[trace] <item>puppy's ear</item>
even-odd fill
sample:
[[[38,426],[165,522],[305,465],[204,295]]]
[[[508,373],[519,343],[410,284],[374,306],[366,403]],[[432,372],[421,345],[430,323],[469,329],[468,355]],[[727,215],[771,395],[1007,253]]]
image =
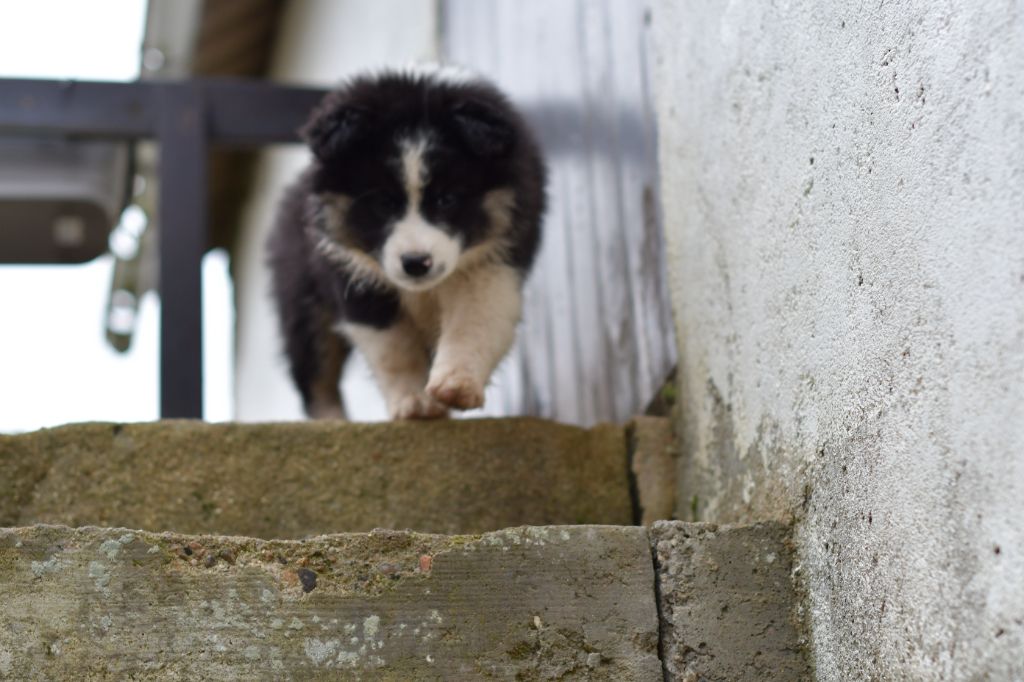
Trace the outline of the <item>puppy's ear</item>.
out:
[[[301,137],[306,141],[316,157],[323,163],[342,154],[351,146],[358,135],[368,127],[369,112],[365,109],[352,106],[345,106],[335,109],[317,111],[310,122],[300,130]]]
[[[451,112],[457,130],[462,139],[473,153],[483,158],[495,158],[503,156],[510,152],[515,141],[515,131],[512,124],[501,111],[485,103],[475,100],[465,100],[456,105]]]

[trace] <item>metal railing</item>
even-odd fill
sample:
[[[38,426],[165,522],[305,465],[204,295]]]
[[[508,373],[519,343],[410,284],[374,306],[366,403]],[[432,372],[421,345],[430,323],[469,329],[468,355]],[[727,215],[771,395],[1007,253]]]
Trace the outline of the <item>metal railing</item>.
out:
[[[160,413],[162,418],[202,418],[202,360],[201,261],[207,246],[208,151],[211,145],[255,147],[276,143],[299,142],[296,131],[326,91],[317,89],[281,86],[259,81],[219,80],[150,81],[123,83],[0,79],[0,136],[52,135],[123,140],[153,139],[160,145],[159,261],[160,327]]]

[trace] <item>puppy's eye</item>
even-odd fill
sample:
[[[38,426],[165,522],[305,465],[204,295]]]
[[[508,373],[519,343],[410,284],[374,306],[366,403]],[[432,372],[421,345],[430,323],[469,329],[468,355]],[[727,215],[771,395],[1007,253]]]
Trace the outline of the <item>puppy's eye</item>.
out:
[[[441,210],[446,210],[454,207],[457,201],[457,198],[455,194],[450,192],[444,192],[435,196],[434,201],[435,207]]]

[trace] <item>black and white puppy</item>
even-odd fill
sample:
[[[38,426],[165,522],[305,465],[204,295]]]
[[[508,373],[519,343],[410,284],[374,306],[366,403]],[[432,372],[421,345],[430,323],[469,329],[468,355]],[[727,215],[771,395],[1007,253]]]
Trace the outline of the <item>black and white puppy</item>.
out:
[[[545,168],[532,135],[506,98],[487,81],[437,72],[392,72],[357,77],[324,99],[303,131],[315,159],[285,195],[268,245],[274,295],[293,379],[312,418],[344,417],[338,378],[353,344],[366,356],[394,419],[445,417],[449,408],[464,410],[482,406],[489,376],[512,344],[521,312],[521,287],[538,249],[545,198]]]

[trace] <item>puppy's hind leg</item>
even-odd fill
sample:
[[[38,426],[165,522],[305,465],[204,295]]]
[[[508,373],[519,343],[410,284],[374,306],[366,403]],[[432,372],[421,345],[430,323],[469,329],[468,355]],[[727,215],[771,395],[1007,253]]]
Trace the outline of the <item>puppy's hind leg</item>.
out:
[[[339,384],[344,364],[352,349],[347,340],[329,331],[319,340],[318,347],[317,369],[309,386],[309,398],[305,405],[307,414],[314,419],[345,419],[346,415],[340,392]]]
[[[310,305],[287,308],[282,313],[286,349],[292,378],[301,395],[306,415],[314,419],[346,419],[340,391],[339,382],[344,363],[351,351],[350,343],[332,330],[329,315],[319,306]]]

